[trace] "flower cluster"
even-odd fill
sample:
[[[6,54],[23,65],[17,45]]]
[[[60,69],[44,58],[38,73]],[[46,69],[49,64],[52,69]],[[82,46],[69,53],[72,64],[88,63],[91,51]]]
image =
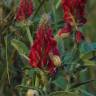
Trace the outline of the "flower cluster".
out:
[[[75,26],[76,30],[76,42],[81,43],[77,41],[82,41],[77,39],[83,39],[79,37],[82,37],[83,34],[78,30],[78,26],[79,27],[85,24],[86,23],[85,12],[85,8],[86,0],[61,0],[63,11],[64,9],[64,15],[65,27],[61,29],[58,33],[59,37],[60,36],[66,37],[64,36],[66,32],[67,36],[69,36],[68,33],[69,35],[72,31],[72,27],[73,29]]]
[[[33,11],[33,5],[32,0],[20,0],[20,4],[18,10],[17,9],[16,19],[17,21],[21,21],[24,20],[32,15]]]
[[[52,29],[47,25],[47,21],[45,24],[45,20],[48,20],[48,16],[47,15],[43,15],[45,16],[41,17],[46,19],[42,19],[40,24],[36,33],[36,36],[33,44],[31,48],[29,58],[30,58],[30,62],[31,66],[36,68],[40,68],[44,70],[47,70],[49,74],[50,73],[54,73],[56,70],[56,66],[59,64],[61,64],[60,59],[59,52],[57,47],[57,43],[52,33]]]
[[[31,48],[29,56],[31,66],[34,68],[40,68],[44,70],[47,70],[48,73],[54,73],[59,65],[61,64],[60,56],[59,51],[57,47],[57,43],[54,37],[52,32],[52,28],[48,25],[49,17],[47,14],[45,14],[43,15],[37,30],[36,33],[35,39]],[[85,9],[86,0],[61,0],[62,7],[64,12],[64,16],[65,26],[59,30],[58,35],[63,38],[71,36],[70,35],[70,34],[75,27],[76,31],[75,38],[76,39],[76,43],[78,43],[79,44],[84,38],[83,34],[80,32],[78,27],[80,27],[86,23],[85,12],[84,13]],[[21,21],[26,19],[32,15],[33,11],[33,5],[31,0],[20,0],[20,5],[17,11],[16,19],[17,21]]]

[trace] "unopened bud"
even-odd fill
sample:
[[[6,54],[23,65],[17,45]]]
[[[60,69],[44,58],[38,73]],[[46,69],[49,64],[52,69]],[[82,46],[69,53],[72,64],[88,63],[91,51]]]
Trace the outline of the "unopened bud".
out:
[[[68,38],[70,35],[70,30],[71,32],[70,28],[64,27],[65,28],[59,29],[58,34],[59,37],[64,38]]]
[[[70,34],[68,33],[61,33],[63,34],[59,35],[61,38],[65,38],[69,37]]]
[[[53,55],[51,58],[52,62],[53,60],[54,65],[58,67],[59,66],[61,65],[61,61],[60,56],[56,55]]]
[[[26,94],[26,96],[39,96],[38,91],[31,89],[29,89]]]

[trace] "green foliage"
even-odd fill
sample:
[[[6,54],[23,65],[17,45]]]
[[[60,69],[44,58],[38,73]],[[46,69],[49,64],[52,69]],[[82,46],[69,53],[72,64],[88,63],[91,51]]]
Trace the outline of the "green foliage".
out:
[[[10,41],[12,42],[11,43],[13,47],[17,50],[19,54],[28,60],[29,60],[27,56],[28,56],[29,50],[27,46],[22,42],[18,40],[14,39]]]

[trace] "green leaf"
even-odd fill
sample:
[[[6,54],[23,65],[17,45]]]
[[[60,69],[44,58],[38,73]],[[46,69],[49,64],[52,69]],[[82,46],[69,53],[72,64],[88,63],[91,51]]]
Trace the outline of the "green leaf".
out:
[[[71,88],[76,88],[82,86],[80,85],[84,85],[90,83],[94,81],[96,81],[96,80],[89,80],[85,81],[72,85]]]
[[[56,7],[54,8],[58,9],[59,5],[60,7],[61,0],[58,0],[57,4],[56,2]]]
[[[80,89],[81,93],[85,95],[83,96],[94,96],[94,95],[85,90]]]
[[[65,83],[64,77],[60,76],[58,76],[58,78],[52,82],[54,84],[58,87],[64,89]]]
[[[94,61],[89,60],[87,59],[83,59],[84,64],[87,66],[96,66],[96,62]]]
[[[50,96],[79,96],[77,93],[73,92],[69,92],[61,91],[56,91],[58,92],[54,92],[49,95]]]
[[[86,53],[96,50],[96,43],[91,43],[85,42],[81,44],[80,49],[81,54],[82,53]]]
[[[12,46],[17,50],[20,55],[27,59],[29,58],[27,57],[29,52],[29,50],[27,46],[21,41],[14,39],[11,41]]]
[[[31,77],[36,73],[36,70],[32,69],[30,70],[28,70],[27,74],[30,78]]]
[[[81,46],[80,49],[80,54],[81,52],[80,57],[82,59],[90,59],[95,56],[96,56],[96,43],[92,43],[92,44],[84,42]]]
[[[57,36],[56,39],[57,41],[60,54],[63,55],[64,53],[64,47],[63,40]]]

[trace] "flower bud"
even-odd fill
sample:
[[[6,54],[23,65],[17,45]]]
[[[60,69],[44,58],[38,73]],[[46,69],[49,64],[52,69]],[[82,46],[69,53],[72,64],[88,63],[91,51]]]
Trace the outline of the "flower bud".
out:
[[[26,94],[26,96],[39,96],[38,91],[31,89],[29,89]]]
[[[66,38],[69,37],[70,33],[68,32],[63,32],[63,30],[61,28],[58,32],[58,36],[62,38]]]
[[[57,67],[61,65],[61,61],[60,56],[56,55],[53,55],[51,59],[53,62],[56,67],[57,65]]]
[[[65,24],[65,26],[58,31],[58,36],[62,38],[66,38],[69,37],[72,30],[72,26],[68,25],[70,24]]]

